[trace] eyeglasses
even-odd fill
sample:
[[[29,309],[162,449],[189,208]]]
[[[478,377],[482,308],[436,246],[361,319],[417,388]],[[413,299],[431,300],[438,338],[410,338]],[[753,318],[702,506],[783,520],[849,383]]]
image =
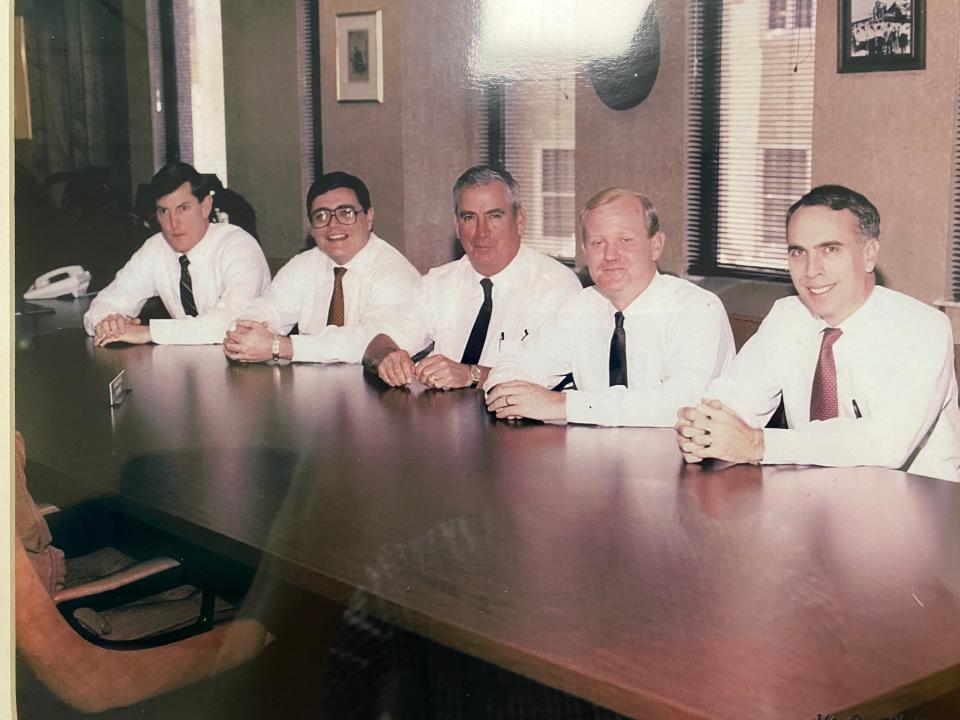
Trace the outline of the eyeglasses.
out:
[[[320,208],[314,211],[311,217],[311,223],[313,228],[319,229],[328,226],[334,215],[340,223],[344,225],[351,225],[356,223],[358,215],[362,210],[349,205],[341,205],[332,210],[325,208]]]

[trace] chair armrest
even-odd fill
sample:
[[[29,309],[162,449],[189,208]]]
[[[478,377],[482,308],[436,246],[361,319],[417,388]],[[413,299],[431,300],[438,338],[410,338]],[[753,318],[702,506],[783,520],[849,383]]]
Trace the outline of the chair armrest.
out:
[[[56,604],[93,596],[118,589],[168,570],[180,567],[180,563],[172,558],[164,557],[158,557],[135,565],[102,578],[77,586],[62,590],[54,594],[53,599]]]

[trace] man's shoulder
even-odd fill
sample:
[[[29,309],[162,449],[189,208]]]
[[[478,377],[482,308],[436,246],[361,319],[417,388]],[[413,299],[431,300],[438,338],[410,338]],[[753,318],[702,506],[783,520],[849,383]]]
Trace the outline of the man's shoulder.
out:
[[[325,261],[326,257],[318,248],[314,247],[301,251],[288,260],[280,269],[277,273],[287,273],[285,274],[306,272],[311,273],[319,273],[321,269],[320,267]]]
[[[208,238],[220,249],[229,247],[230,248],[245,247],[251,249],[255,249],[262,254],[262,249],[258,241],[252,235],[242,228],[228,223],[210,223],[208,230]]]
[[[719,297],[714,293],[685,278],[669,274],[661,274],[658,279],[663,285],[673,304],[680,305],[715,306],[723,309],[723,304]]]
[[[909,295],[883,287],[876,287],[873,291],[875,298],[874,319],[888,327],[895,326],[897,332],[923,337],[932,332],[950,332],[950,321],[945,314],[936,308]]]
[[[423,276],[422,280],[425,284],[432,285],[442,284],[446,282],[454,281],[460,277],[462,273],[470,271],[469,261],[468,256],[464,255],[460,258],[429,269]]]
[[[372,233],[368,242],[375,258],[374,262],[378,266],[388,265],[391,269],[402,272],[414,273],[418,278],[420,274],[416,268],[402,252],[391,244]]]
[[[550,281],[565,282],[574,281],[579,287],[579,280],[571,268],[558,260],[532,248],[521,245],[518,256],[523,268],[527,271],[535,274],[537,278],[545,279]]]

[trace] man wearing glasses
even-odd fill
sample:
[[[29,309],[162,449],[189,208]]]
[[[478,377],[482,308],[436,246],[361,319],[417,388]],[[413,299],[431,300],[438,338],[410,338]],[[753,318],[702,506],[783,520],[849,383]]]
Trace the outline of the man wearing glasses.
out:
[[[284,359],[302,362],[359,362],[367,345],[374,336],[381,332],[398,305],[408,299],[420,275],[400,252],[373,233],[374,212],[366,185],[357,177],[339,171],[326,174],[314,182],[308,191],[306,205],[312,236],[317,246],[294,257],[278,273],[267,292],[242,314],[234,329],[227,331],[223,344],[226,357],[241,362],[258,362]],[[298,335],[287,335],[296,324]]]

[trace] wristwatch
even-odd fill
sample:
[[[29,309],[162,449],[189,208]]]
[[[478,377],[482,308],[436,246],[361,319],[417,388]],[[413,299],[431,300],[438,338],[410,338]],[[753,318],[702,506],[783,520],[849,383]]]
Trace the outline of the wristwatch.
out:
[[[273,338],[271,349],[272,354],[272,358],[275,362],[280,360],[280,336],[276,334]]]
[[[469,387],[476,387],[479,383],[481,376],[481,368],[477,365],[470,365],[470,370],[469,368],[471,382]]]

